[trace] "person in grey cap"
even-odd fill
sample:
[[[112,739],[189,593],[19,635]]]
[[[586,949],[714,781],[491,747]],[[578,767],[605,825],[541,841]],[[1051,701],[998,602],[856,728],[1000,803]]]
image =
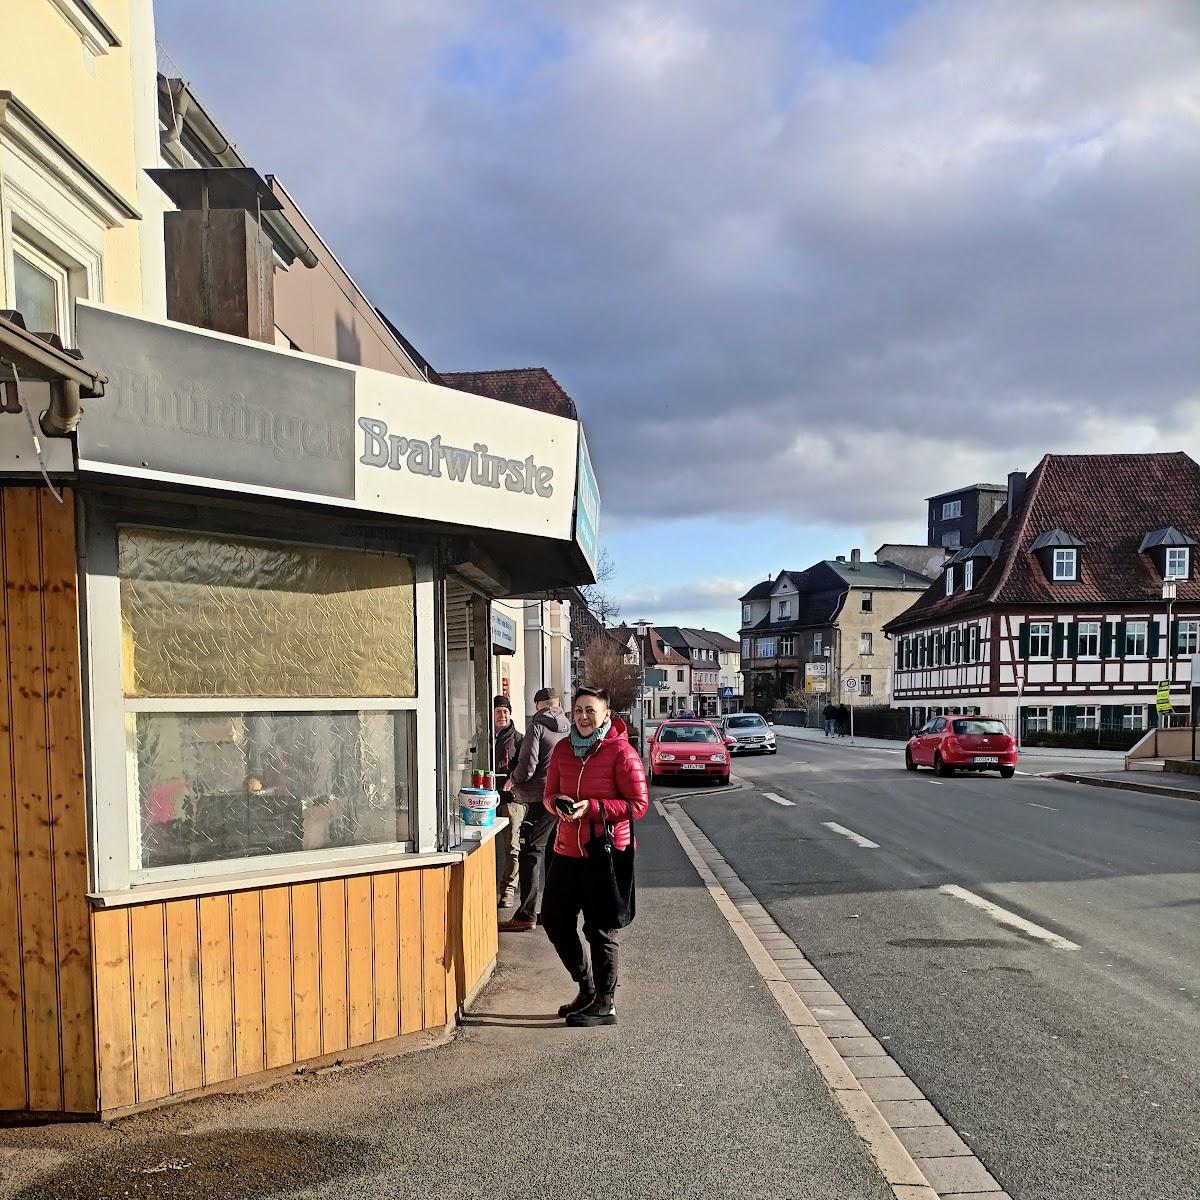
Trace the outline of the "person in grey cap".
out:
[[[542,868],[547,848],[557,825],[557,818],[543,805],[544,786],[551,753],[556,745],[569,733],[570,725],[554,688],[543,688],[534,693],[535,713],[522,740],[519,754],[510,776],[511,786],[521,801],[528,807],[520,832],[519,867],[519,904],[512,917],[498,926],[503,932],[529,931],[535,927],[542,882]]]
[[[512,720],[511,703],[507,695],[497,694],[493,701],[494,755],[496,786],[500,793],[499,815],[509,819],[509,826],[501,832],[503,858],[500,867],[498,908],[506,908],[515,901],[518,878],[519,830],[526,813],[526,806],[513,791],[510,776],[519,754],[522,739]]]

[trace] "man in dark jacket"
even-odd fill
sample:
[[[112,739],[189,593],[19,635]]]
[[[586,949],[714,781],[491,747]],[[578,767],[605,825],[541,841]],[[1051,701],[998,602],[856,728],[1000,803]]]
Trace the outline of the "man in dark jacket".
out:
[[[835,735],[838,730],[838,707],[830,701],[826,703],[823,711],[823,715],[825,724],[824,731],[827,738]]]
[[[508,818],[510,824],[501,834],[502,854],[498,907],[507,907],[515,900],[518,877],[519,831],[527,806],[514,795],[508,779],[517,761],[522,739],[511,719],[511,703],[507,695],[495,695],[493,702],[494,754],[496,786],[500,793],[499,815]]]
[[[570,725],[554,688],[541,688],[534,696],[536,711],[522,740],[519,756],[510,776],[511,786],[521,802],[528,806],[520,832],[519,871],[519,904],[513,916],[498,927],[504,931],[529,931],[535,927],[545,853],[557,825],[557,818],[542,804],[545,781],[551,753],[556,745],[569,733]]]

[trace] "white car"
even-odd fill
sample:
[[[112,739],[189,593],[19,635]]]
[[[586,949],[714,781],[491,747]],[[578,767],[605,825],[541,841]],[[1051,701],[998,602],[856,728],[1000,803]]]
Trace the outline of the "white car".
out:
[[[722,723],[722,729],[727,738],[732,739],[729,748],[731,755],[750,753],[764,753],[775,754],[777,750],[775,733],[766,720],[756,713],[739,713],[726,716]]]

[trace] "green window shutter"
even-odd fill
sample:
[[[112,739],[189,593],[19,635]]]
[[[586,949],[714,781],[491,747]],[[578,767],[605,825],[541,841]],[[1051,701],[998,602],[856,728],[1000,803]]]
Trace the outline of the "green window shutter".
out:
[[[1119,706],[1101,706],[1100,720],[1102,727],[1109,728],[1120,727],[1121,721],[1121,711]]]
[[[1078,648],[1079,636],[1078,623],[1073,621],[1067,626],[1066,643],[1066,649],[1067,657],[1073,659],[1078,658]]]
[[[1063,657],[1064,641],[1064,628],[1061,622],[1055,621],[1052,632],[1052,657],[1056,659]],[[1056,713],[1060,710],[1056,709]]]
[[[1156,728],[1159,724],[1159,714],[1155,704],[1151,704],[1147,706],[1147,728]]]
[[[1101,625],[1100,648],[1100,653],[1102,657],[1113,657],[1115,653],[1114,632],[1114,626],[1110,623],[1106,621],[1102,621]]]
[[[1068,733],[1075,731],[1076,725],[1078,718],[1078,707],[1073,705],[1067,705],[1064,711],[1065,729]]]
[[[1028,622],[1024,622],[1020,628],[1019,637],[1019,657],[1022,659],[1028,659],[1029,655],[1029,626]]]
[[[1160,644],[1160,630],[1157,620],[1151,619],[1148,625],[1148,639],[1147,648],[1148,656],[1152,659],[1158,655]]]
[[[1174,656],[1180,654],[1180,641],[1179,630],[1180,624],[1179,620],[1172,620],[1170,628],[1170,638],[1168,656]]]
[[[1120,620],[1115,627],[1115,647],[1114,656],[1124,658],[1126,651],[1126,623]]]
[[[1023,734],[1026,728],[1027,712],[1028,710],[1026,706],[1019,706],[1017,712],[1017,718],[1018,730]]]
[[[1065,732],[1065,723],[1066,711],[1064,707],[1055,705],[1052,709],[1052,729],[1056,732]]]

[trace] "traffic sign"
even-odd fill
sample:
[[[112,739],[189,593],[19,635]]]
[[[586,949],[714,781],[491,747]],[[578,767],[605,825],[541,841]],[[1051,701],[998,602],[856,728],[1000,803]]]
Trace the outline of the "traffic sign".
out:
[[[727,699],[733,697],[734,692],[732,686],[724,686],[720,688],[720,696]]]
[[[852,692],[856,690],[858,686],[858,682],[856,678],[852,676],[848,676],[843,683],[846,690]]]
[[[1170,696],[1170,683],[1167,679],[1159,682],[1156,695],[1156,710],[1160,713],[1165,713],[1173,711]]]

